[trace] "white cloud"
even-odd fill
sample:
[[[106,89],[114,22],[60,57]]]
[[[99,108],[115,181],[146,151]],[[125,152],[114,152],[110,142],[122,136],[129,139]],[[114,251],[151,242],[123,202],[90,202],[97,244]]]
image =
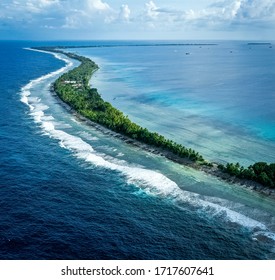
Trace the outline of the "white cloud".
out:
[[[103,2],[100,0],[87,0],[87,4],[90,10],[103,11],[107,11],[111,10],[110,6],[105,2]]]
[[[153,20],[157,19],[158,15],[159,15],[158,8],[154,2],[153,1],[149,1],[151,2],[145,4],[146,6],[146,15],[149,19],[153,19]]]
[[[119,19],[123,20],[124,21],[129,21],[130,19],[131,10],[130,9],[128,5],[124,4],[123,4],[120,9]]]
[[[26,1],[21,1],[23,2],[21,5],[21,6],[24,10],[25,7],[27,11],[33,13],[42,13],[46,10],[50,8],[59,4],[59,0],[30,0]],[[16,1],[14,1],[15,4],[20,5],[20,2]],[[24,8],[24,2],[26,2],[26,3]]]
[[[232,18],[236,17],[241,7],[242,3],[243,2],[239,0],[239,1],[234,2],[232,6],[231,15]]]
[[[70,14],[69,14],[65,17],[65,21],[63,25],[62,24],[62,28],[72,29],[76,29],[81,28],[83,23],[83,19],[87,17],[87,14],[80,10],[73,9]]]
[[[180,9],[176,9],[172,7],[159,7],[152,1],[146,3],[146,9],[143,16],[143,20],[152,25],[152,22],[154,27],[159,26],[158,28],[170,26],[172,28],[190,25],[188,26],[206,27],[216,27],[220,28],[234,26],[247,25],[249,26],[252,21],[256,26],[257,23],[274,26],[275,22],[275,0],[226,0],[224,1],[217,1],[213,4],[208,6],[207,8],[196,10],[192,9],[188,10]]]
[[[114,15],[114,11],[109,4],[100,0],[87,0],[83,1],[75,0],[68,0],[62,4],[62,11],[59,12],[64,16],[64,22],[61,28],[74,29],[88,29],[96,25],[108,23],[113,21]]]
[[[275,20],[275,0],[238,0],[236,1],[228,0],[226,1],[220,1],[213,4],[209,7],[209,16],[211,17],[221,18],[233,21],[249,22],[252,20],[264,21],[269,20]]]
[[[140,31],[149,33],[152,29],[160,34],[163,32],[169,35],[170,31],[180,34],[182,30],[231,30],[244,28],[248,29],[257,28],[268,29],[275,28],[275,0],[209,0],[210,6],[201,6],[199,3],[207,4],[208,0],[198,1],[193,4],[178,0],[173,1],[155,0],[138,1],[121,4],[123,0],[1,0],[0,5],[0,24],[6,28],[9,26],[33,30],[33,33],[40,25],[46,29],[56,30],[57,33],[62,27],[62,32],[68,32],[72,29],[81,31],[92,30],[105,31],[109,33],[114,31],[131,33]]]
[[[43,15],[55,10],[55,9],[59,9],[60,1],[58,0],[20,0],[14,1],[2,0],[1,7],[2,5],[1,11],[2,9],[3,14],[5,14],[7,18],[11,16],[18,19],[27,18],[29,18],[36,15]]]

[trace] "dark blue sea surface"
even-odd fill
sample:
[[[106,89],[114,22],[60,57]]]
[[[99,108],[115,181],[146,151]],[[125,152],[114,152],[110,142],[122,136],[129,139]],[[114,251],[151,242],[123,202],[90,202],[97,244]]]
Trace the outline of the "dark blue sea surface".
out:
[[[163,158],[130,146],[110,135],[99,132],[67,112],[50,92],[50,84],[62,73],[78,64],[60,55],[56,57],[50,54],[32,51],[26,48],[37,45],[69,45],[98,44],[121,45],[120,42],[0,42],[0,106],[2,114],[0,124],[0,259],[275,259],[275,218],[274,201],[237,186],[228,184],[205,174],[173,163]],[[128,47],[75,49],[92,57],[93,53],[102,66],[95,81],[101,87],[104,96],[109,85],[107,79],[113,74],[113,91],[108,98],[127,110],[130,101],[133,107],[126,112],[144,125],[148,123],[148,112],[156,113],[160,106],[174,109],[182,100],[175,102],[166,98],[164,104],[159,101],[166,93],[167,85],[174,82],[163,72],[145,72],[144,60],[151,68],[161,56],[169,62],[167,56],[162,56],[170,47],[155,46],[155,57],[150,61],[143,47],[135,47],[136,42],[127,42]],[[250,131],[246,134],[235,128],[229,131],[236,137],[241,136],[262,147],[263,151],[273,144],[272,131],[263,139]],[[141,89],[140,82],[145,92],[157,83],[158,90],[162,88],[163,95],[154,93],[145,96],[136,94],[136,88]],[[165,131],[162,122],[150,120],[159,131]],[[267,75],[275,71],[272,64],[266,71]],[[189,136],[189,142],[195,144],[197,139]],[[118,97],[129,93],[132,88],[132,95],[124,98]],[[219,127],[223,122],[217,122],[216,130],[223,132]],[[263,67],[259,59],[254,68]],[[167,122],[173,121],[167,110]],[[170,92],[177,94],[177,90],[170,88]],[[139,119],[135,108],[140,108]],[[218,109],[216,119],[221,118]],[[266,90],[271,86],[267,80]],[[201,116],[196,112],[196,121]],[[168,82],[162,80],[166,75]],[[176,76],[174,86],[178,84]],[[159,68],[164,64],[159,61]],[[108,73],[108,66],[113,72]],[[214,119],[214,112],[209,118]],[[129,67],[125,72],[126,63]],[[117,87],[120,91],[114,92]]]

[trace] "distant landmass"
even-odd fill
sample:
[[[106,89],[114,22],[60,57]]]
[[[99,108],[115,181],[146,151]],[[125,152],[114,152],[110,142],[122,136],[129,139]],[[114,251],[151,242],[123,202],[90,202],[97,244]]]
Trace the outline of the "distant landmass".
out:
[[[257,42],[259,43],[253,42],[255,43],[248,43],[248,45],[273,45],[271,43],[265,42]]]

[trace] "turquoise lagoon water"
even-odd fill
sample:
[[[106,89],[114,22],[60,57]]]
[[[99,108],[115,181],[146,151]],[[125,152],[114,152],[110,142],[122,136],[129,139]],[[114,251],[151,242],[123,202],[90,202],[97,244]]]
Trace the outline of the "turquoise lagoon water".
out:
[[[98,88],[104,97],[127,114],[138,123],[148,127],[199,151],[211,160],[240,162],[246,166],[256,161],[275,162],[274,144],[275,136],[275,110],[273,105],[275,101],[275,83],[274,78],[275,70],[275,51],[268,45],[249,45],[245,42],[221,42],[217,45],[211,46],[193,46],[139,47],[121,47],[110,50],[105,48],[85,49],[77,50],[81,53],[87,55],[96,61],[101,67],[93,81],[94,86]]]

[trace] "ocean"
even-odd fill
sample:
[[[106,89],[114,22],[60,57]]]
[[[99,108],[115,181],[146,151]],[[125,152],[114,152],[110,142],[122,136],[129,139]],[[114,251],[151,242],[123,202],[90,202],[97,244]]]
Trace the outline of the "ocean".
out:
[[[0,259],[200,259],[275,259],[275,217],[274,200],[236,185],[227,183],[198,171],[171,162],[160,156],[149,153],[90,127],[63,108],[49,90],[51,83],[60,75],[79,64],[61,55],[54,55],[27,49],[33,46],[58,45],[94,45],[89,48],[73,48],[69,50],[91,58],[101,67],[91,80],[91,85],[97,87],[103,98],[110,102],[139,124],[198,151],[206,158],[218,162],[239,162],[246,166],[256,161],[275,162],[275,111],[273,106],[275,97],[275,52],[271,45],[249,45],[245,42],[218,42],[214,45],[201,45],[172,44],[160,45],[164,42],[116,42],[112,41],[92,42],[33,42],[1,41],[0,46],[1,65],[0,70],[0,104],[2,115],[0,122],[0,208]]]

